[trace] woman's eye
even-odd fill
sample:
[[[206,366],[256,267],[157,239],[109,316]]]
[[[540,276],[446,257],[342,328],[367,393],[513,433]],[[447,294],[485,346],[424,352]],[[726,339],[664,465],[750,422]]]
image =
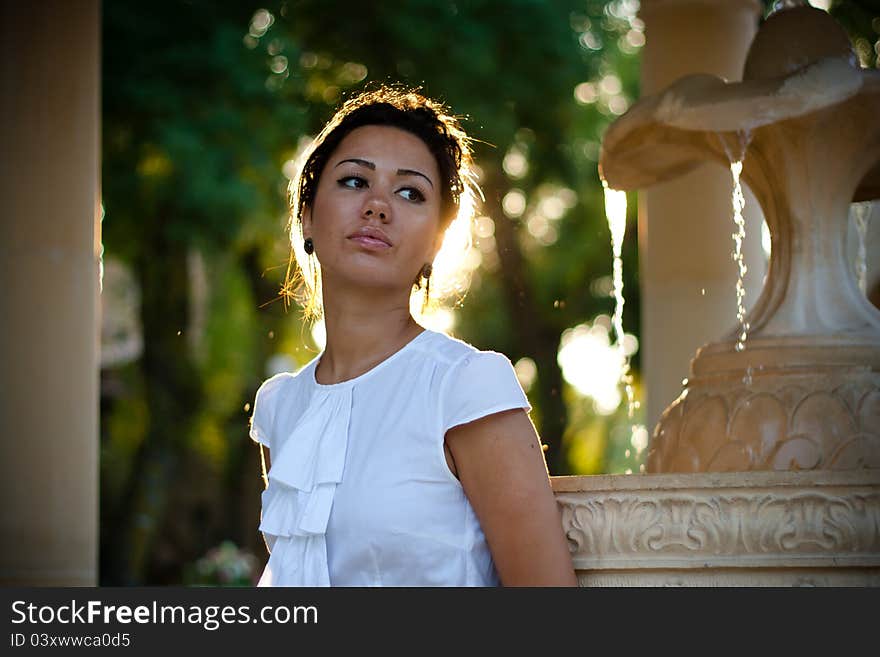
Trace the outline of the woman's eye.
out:
[[[340,186],[356,189],[363,188],[367,186],[366,180],[359,176],[349,176],[341,178],[337,181]]]
[[[425,200],[425,198],[421,191],[415,188],[402,188],[398,193],[404,198],[409,201],[416,202],[421,202]]]

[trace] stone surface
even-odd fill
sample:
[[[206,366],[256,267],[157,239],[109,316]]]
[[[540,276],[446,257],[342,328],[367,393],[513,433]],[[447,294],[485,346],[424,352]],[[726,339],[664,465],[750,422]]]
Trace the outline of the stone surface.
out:
[[[826,346],[810,359],[814,347],[797,349],[785,340],[767,340],[749,346],[742,354],[716,345],[703,349],[693,363],[700,373],[689,380],[683,393],[664,413],[651,439],[646,466],[648,472],[673,472],[785,470],[880,468],[880,353],[876,350]],[[842,356],[851,358],[849,367],[833,362],[822,363],[822,356]]]
[[[880,586],[880,470],[841,472],[762,472],[554,477],[552,483],[580,584],[586,586]]]

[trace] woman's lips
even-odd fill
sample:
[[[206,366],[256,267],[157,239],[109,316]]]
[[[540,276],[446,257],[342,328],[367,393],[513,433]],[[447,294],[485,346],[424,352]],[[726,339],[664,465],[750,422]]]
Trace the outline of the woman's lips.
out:
[[[391,247],[390,245],[383,240],[365,235],[354,235],[349,238],[363,247],[370,250],[383,250]]]

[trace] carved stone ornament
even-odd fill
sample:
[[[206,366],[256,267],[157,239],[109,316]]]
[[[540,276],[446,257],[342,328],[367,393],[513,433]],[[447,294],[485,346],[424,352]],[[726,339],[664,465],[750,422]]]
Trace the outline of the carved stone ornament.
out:
[[[771,586],[808,585],[880,586],[880,470],[844,472],[758,472],[575,477],[554,477],[553,485],[579,581],[583,585],[726,585]]]
[[[748,53],[743,81],[729,83],[710,75],[691,75],[677,81],[660,94],[643,99],[610,126],[603,141],[600,170],[608,185],[617,189],[640,189],[681,175],[706,160],[743,162],[742,176],[760,203],[771,234],[772,253],[762,294],[744,321],[749,337],[737,345],[742,327],[697,351],[682,395],[665,411],[653,434],[646,466],[648,472],[698,472],[728,470],[787,470],[880,468],[880,312],[867,301],[845,256],[849,204],[880,197],[880,71],[859,68],[846,34],[825,11],[801,6],[778,11],[763,23]]]

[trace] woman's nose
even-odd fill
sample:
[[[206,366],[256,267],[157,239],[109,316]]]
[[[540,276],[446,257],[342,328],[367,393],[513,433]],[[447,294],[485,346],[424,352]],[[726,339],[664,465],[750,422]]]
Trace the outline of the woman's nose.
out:
[[[390,210],[387,201],[376,196],[371,196],[365,203],[363,210],[363,217],[368,219],[370,218],[377,217],[381,222],[386,222],[390,216]]]

